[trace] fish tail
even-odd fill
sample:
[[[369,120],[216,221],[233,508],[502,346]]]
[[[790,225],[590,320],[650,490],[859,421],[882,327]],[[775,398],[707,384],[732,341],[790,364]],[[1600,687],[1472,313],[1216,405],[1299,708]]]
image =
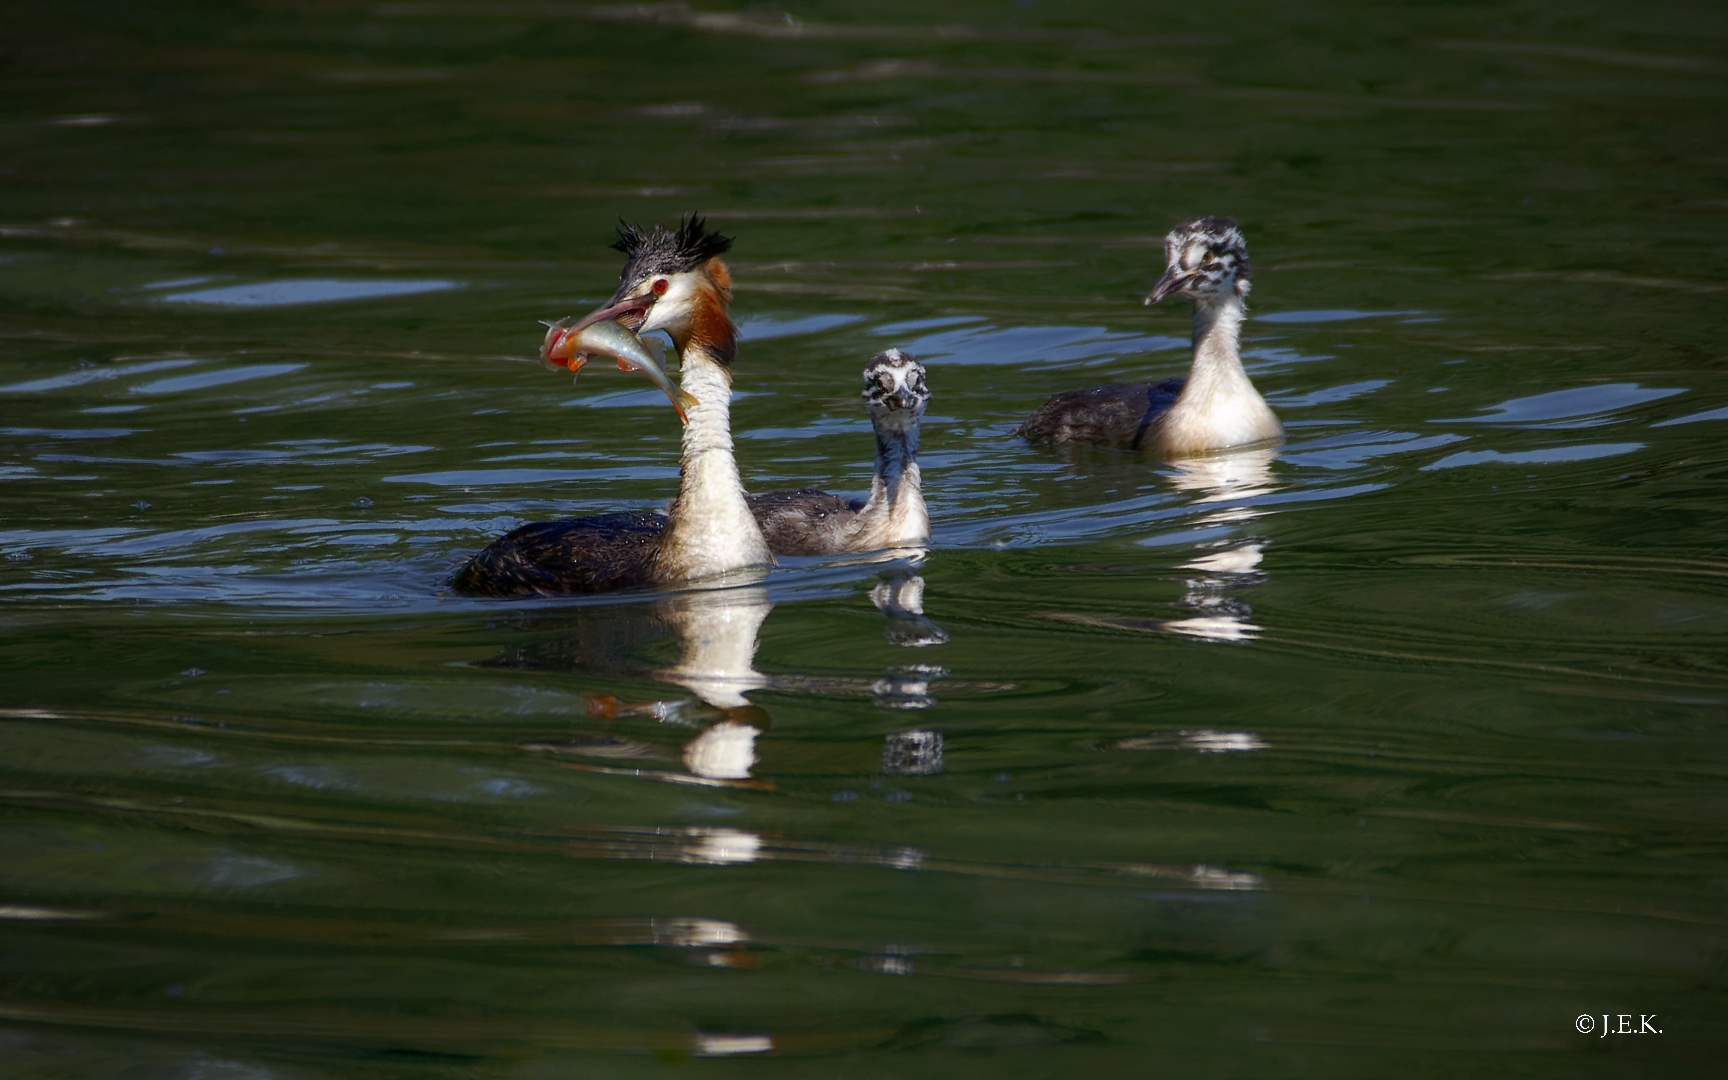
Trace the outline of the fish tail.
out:
[[[679,388],[674,403],[675,408],[684,424],[689,422],[686,410],[697,407],[700,403],[698,399]]]

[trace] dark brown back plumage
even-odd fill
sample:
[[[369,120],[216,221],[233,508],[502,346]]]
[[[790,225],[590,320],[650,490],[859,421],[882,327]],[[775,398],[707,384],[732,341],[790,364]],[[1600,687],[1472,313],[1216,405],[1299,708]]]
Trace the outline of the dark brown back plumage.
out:
[[[1182,390],[1185,380],[1172,378],[1161,383],[1114,384],[1059,393],[1037,408],[1019,429],[1019,434],[1033,442],[1076,442],[1137,450],[1154,446],[1158,427]]]
[[[864,500],[854,500],[812,488],[780,490],[746,496],[748,504],[772,551],[781,555],[818,555],[833,554],[840,550],[834,543],[840,525],[855,517],[865,504]]]
[[[667,521],[665,516],[647,511],[627,511],[589,517],[524,525],[498,539],[474,557],[450,579],[453,589],[465,595],[494,597],[551,596],[600,593],[652,585],[651,564]]]

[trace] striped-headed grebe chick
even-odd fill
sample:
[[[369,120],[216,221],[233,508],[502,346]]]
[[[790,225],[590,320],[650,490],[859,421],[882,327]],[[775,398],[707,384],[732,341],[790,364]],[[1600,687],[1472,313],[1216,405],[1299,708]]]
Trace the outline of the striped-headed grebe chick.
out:
[[[924,366],[899,348],[874,356],[863,372],[863,396],[876,438],[875,471],[868,500],[853,500],[816,489],[782,490],[748,496],[749,504],[773,552],[780,555],[819,555],[921,548],[928,542],[929,527],[918,462],[920,427],[929,397]]]
[[[1138,450],[1152,450],[1173,458],[1281,440],[1282,427],[1243,369],[1239,346],[1240,327],[1245,315],[1251,272],[1245,240],[1232,218],[1203,217],[1177,225],[1165,238],[1167,269],[1145,299],[1149,305],[1176,294],[1190,299],[1193,313],[1193,357],[1188,377],[1156,383],[1117,384],[1056,394],[1040,407],[1021,426],[1020,433],[1034,442],[1075,442]]]

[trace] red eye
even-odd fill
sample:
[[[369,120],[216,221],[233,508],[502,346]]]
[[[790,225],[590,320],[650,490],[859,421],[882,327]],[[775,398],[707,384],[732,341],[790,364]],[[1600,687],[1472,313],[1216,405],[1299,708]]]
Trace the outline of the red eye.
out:
[[[664,279],[657,279],[652,286],[652,292],[657,296],[663,295],[668,291],[669,285],[668,281]]]

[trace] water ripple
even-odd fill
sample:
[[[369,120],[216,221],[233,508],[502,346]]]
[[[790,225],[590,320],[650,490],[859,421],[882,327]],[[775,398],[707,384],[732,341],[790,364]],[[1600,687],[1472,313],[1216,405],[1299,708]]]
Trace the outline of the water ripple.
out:
[[[462,288],[462,282],[443,280],[398,280],[288,279],[283,280],[170,293],[161,297],[161,302],[241,308],[278,307],[421,294]]]

